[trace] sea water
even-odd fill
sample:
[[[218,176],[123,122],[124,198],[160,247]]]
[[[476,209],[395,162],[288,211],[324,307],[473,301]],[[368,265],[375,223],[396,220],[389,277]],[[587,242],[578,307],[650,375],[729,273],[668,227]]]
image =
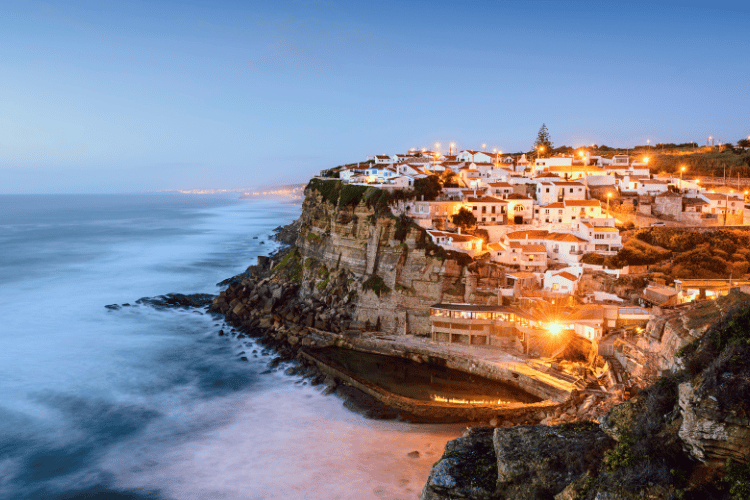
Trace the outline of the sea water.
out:
[[[138,298],[169,293],[218,293],[217,282],[238,273],[278,246],[271,238],[273,228],[298,218],[300,206],[279,200],[238,200],[227,197],[160,193],[139,195],[33,196],[0,196],[0,499],[374,499],[417,498],[432,463],[438,459],[446,441],[460,434],[460,427],[368,420],[345,409],[335,396],[325,396],[298,377],[284,375],[284,365],[269,371],[272,355],[248,339],[240,340],[217,335],[223,321],[200,310],[160,309],[134,304]],[[106,309],[105,304],[131,304],[118,310]]]

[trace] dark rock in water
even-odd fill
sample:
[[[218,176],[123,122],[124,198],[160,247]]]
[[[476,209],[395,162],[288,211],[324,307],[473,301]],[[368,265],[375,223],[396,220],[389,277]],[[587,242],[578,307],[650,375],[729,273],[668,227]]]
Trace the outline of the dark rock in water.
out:
[[[145,297],[136,301],[136,304],[148,305],[157,309],[178,308],[191,308],[208,306],[212,303],[214,296],[210,294],[195,294],[187,295],[176,293],[172,293],[155,297]]]
[[[265,244],[265,241],[261,241],[260,244]]]
[[[218,333],[219,336],[224,336],[225,333],[224,333],[223,329],[220,329]]]
[[[248,358],[246,356],[242,356],[241,355],[240,360],[244,361],[248,361]]]
[[[109,305],[105,305],[105,309],[106,308],[110,310],[120,310],[121,308],[122,307],[116,304],[111,304]]]
[[[258,236],[254,236],[253,239],[258,239]]]
[[[122,304],[122,307],[130,307],[130,304],[129,303],[126,303]]]
[[[268,366],[271,368],[274,368],[278,366],[282,360],[282,358],[280,357],[275,357],[269,364]]]

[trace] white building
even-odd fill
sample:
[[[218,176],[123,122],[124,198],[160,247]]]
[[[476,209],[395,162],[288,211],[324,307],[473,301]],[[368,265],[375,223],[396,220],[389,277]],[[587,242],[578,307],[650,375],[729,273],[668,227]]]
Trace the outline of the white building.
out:
[[[508,243],[497,242],[489,245],[490,254],[491,260],[503,264],[513,266],[519,266],[520,270],[524,271],[541,272],[545,271],[547,267],[547,252],[545,246],[540,244],[522,244],[516,241]]]
[[[535,220],[540,223],[556,223],[571,224],[576,221],[583,219],[604,218],[607,216],[602,212],[601,202],[597,200],[564,200],[566,201],[553,203],[535,208]]]
[[[544,290],[554,292],[572,294],[576,293],[578,282],[577,277],[565,271],[555,272],[557,271],[546,271],[544,279]]]
[[[426,230],[434,243],[444,248],[465,253],[473,256],[481,252],[483,240],[474,236],[433,230]]]
[[[485,225],[493,223],[498,224],[504,224],[507,219],[509,201],[489,196],[475,197],[470,196],[465,199],[466,203],[479,224]]]
[[[582,183],[578,182],[552,181],[554,182],[542,182],[537,184],[536,193],[537,204],[541,206],[556,202],[561,202],[564,200],[586,200],[586,188]]]

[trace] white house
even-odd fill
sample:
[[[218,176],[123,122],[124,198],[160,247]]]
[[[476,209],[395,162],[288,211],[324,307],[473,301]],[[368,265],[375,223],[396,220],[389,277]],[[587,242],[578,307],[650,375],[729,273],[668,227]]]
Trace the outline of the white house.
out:
[[[742,197],[729,192],[725,194],[705,192],[698,195],[699,198],[705,201],[709,204],[703,207],[703,213],[717,214],[723,217],[726,212],[730,216],[742,216],[744,208],[744,201]]]
[[[572,166],[573,157],[552,157],[550,158],[536,158],[534,165],[533,170],[536,174],[553,166],[558,167],[568,167]]]
[[[544,290],[547,291],[571,294],[575,293],[578,283],[577,277],[565,271],[558,272],[554,271],[546,271],[544,278]]]
[[[537,184],[536,193],[537,204],[543,206],[548,204],[565,200],[586,200],[586,189],[583,183],[577,182],[553,181],[551,182],[542,182]]]
[[[589,244],[587,250],[597,252],[601,252],[607,254],[611,254],[619,251],[622,247],[622,240],[619,231],[616,227],[605,225],[595,225],[590,221],[578,221],[574,226],[575,234],[584,239],[588,240]],[[610,220],[614,222],[612,218],[605,219]]]
[[[522,244],[516,241],[512,241],[508,243],[497,242],[489,245],[490,254],[491,260],[503,264],[517,266],[523,271],[542,272],[546,270],[547,266],[547,251],[543,244]]]
[[[589,242],[585,239],[573,234],[565,233],[549,233],[543,241],[548,253],[548,258],[567,264],[577,264],[580,260],[582,255],[589,250]]]
[[[533,220],[533,215],[534,200],[528,197],[516,193],[512,193],[505,199],[508,203],[508,207],[507,211],[508,215],[508,223],[519,224],[530,224]]]
[[[468,162],[483,163],[497,163],[500,159],[500,155],[497,153],[491,153],[482,151],[470,150],[464,150],[456,155],[457,160]]]
[[[583,219],[603,218],[606,216],[603,213],[600,201],[596,200],[564,200],[566,201],[553,203],[535,208],[535,220],[541,223],[564,223],[571,224],[575,221]]]
[[[433,242],[438,245],[449,250],[453,250],[465,253],[473,256],[481,252],[483,240],[474,236],[433,230],[426,230]]]
[[[491,182],[487,184],[490,195],[501,199],[505,199],[515,191],[512,185],[506,182]]]
[[[465,200],[479,224],[504,224],[507,218],[509,201],[489,196],[475,197],[469,196]]]

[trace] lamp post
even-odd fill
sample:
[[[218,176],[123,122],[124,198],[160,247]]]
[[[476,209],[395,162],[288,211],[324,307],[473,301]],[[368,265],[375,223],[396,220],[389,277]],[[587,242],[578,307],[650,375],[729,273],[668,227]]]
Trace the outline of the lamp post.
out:
[[[683,174],[686,168],[685,166],[681,166],[680,171],[680,193],[682,193],[683,185],[683,181],[682,183],[683,178]]]
[[[607,209],[606,207],[607,216],[609,216],[609,208],[610,198],[612,197],[612,193],[610,192],[608,193],[607,194]]]
[[[726,195],[725,205],[725,209],[724,226],[728,225],[727,224],[727,221],[729,208],[728,201],[730,192],[731,193],[733,193],[733,190],[729,190]]]

